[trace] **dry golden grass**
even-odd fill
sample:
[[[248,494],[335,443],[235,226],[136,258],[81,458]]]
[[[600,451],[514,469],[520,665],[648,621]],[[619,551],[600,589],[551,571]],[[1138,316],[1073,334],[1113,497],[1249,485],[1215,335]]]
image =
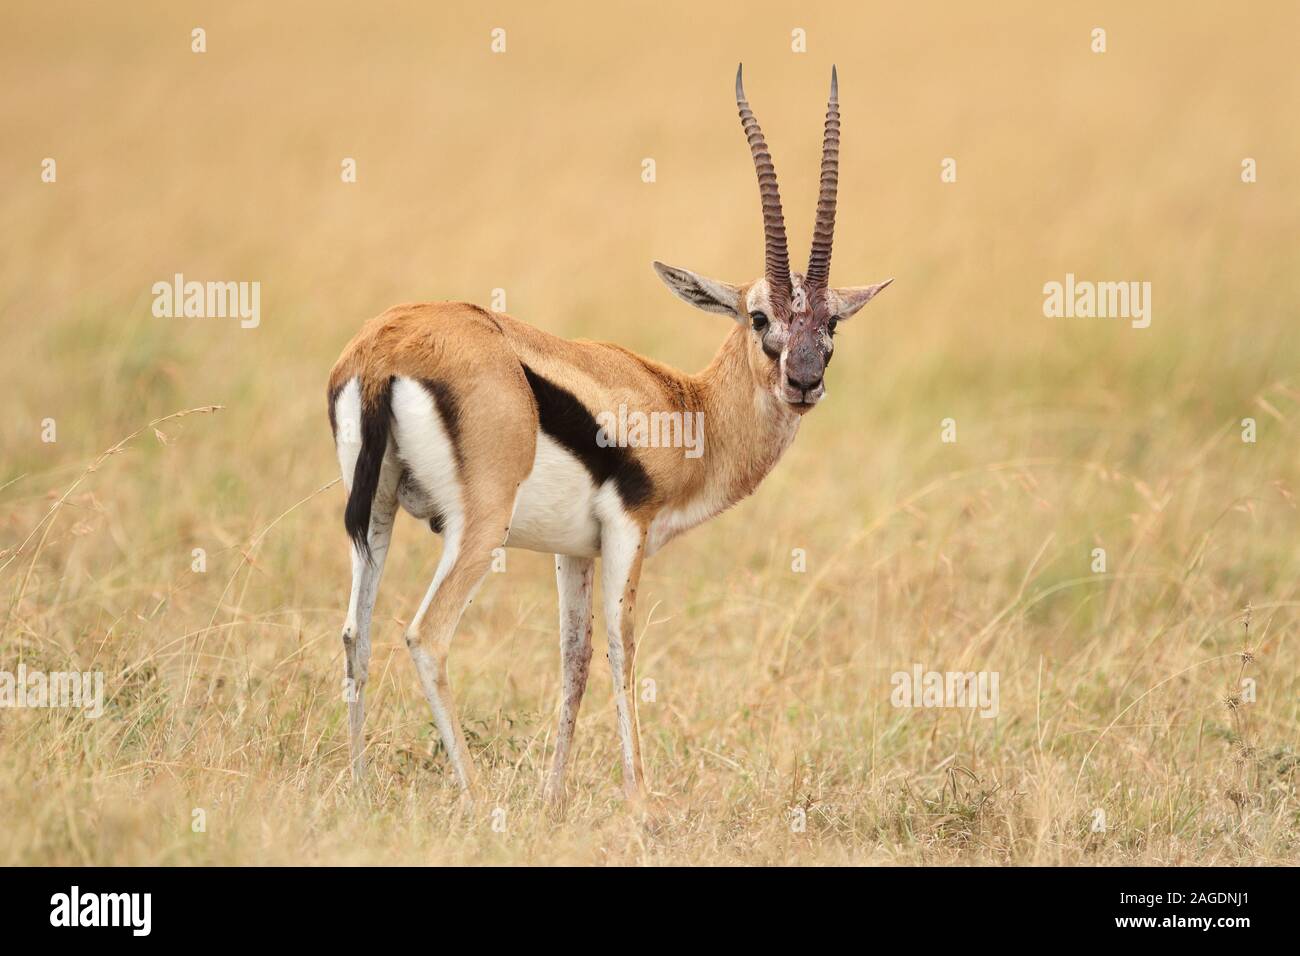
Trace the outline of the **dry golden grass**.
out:
[[[1278,1],[1232,14],[1183,4],[753,5],[725,14],[695,4],[597,5],[567,13],[532,3],[362,9],[353,4],[105,5],[9,1],[0,17],[3,417],[0,421],[0,665],[106,672],[107,713],[0,710],[0,863],[1281,863],[1297,858],[1297,416],[1300,412],[1295,183],[1300,177],[1295,5]],[[362,320],[396,301],[508,294],[509,312],[561,335],[609,338],[685,368],[701,368],[724,335],[723,318],[690,312],[657,284],[652,257],[737,280],[761,268],[757,197],[729,91],[738,59],[780,168],[791,234],[802,257],[813,212],[821,112],[830,62],[839,64],[845,128],[835,279],[899,281],[841,333],[826,401],[758,495],[651,560],[641,590],[638,674],[658,687],[640,713],[656,815],[643,823],[621,805],[608,673],[593,666],[564,821],[538,807],[558,689],[552,559],[513,551],[466,618],[452,653],[452,678],[485,787],[478,805],[459,806],[400,635],[436,564],[437,538],[401,518],[377,613],[368,720],[372,775],[363,798],[348,792],[340,639],[348,565],[334,464],[322,393],[328,365]],[[150,285],[179,271],[191,278],[262,281],[262,326],[152,317]],[[891,707],[889,676],[912,665],[1000,672],[1001,716]],[[1041,286],[1064,276],[1153,282],[1153,324],[1043,318]],[[224,410],[160,423],[77,480],[101,451],[160,416],[210,404]],[[1257,701],[1228,708],[1242,670],[1257,682]],[[360,183],[339,182],[342,157],[358,158]],[[508,53],[488,52],[493,26],[508,28]],[[188,51],[192,26],[208,29],[208,53]],[[1089,52],[1091,27],[1108,29],[1108,53]],[[809,53],[788,51],[794,26],[808,29]],[[958,183],[939,183],[944,156],[958,158]],[[58,160],[58,184],[38,181],[45,156]],[[1245,156],[1258,159],[1259,183],[1239,181]],[[1258,419],[1258,442],[1240,441],[1242,418]],[[1109,573],[1090,571],[1094,547],[1107,549]],[[944,417],[957,420],[958,442],[938,441]],[[640,181],[642,158],[656,158],[658,182]],[[191,572],[191,549],[207,549],[207,573]],[[808,572],[791,572],[791,549],[807,550]],[[806,832],[791,832],[793,806],[807,808]],[[57,443],[39,441],[44,418],[57,420]]]

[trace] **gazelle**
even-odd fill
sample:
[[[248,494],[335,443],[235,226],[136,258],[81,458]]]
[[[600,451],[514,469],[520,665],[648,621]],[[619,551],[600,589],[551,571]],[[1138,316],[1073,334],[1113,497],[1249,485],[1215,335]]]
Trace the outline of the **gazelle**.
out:
[[[456,778],[463,789],[472,788],[472,766],[452,702],[446,659],[456,628],[500,545],[556,554],[562,686],[554,759],[545,787],[548,799],[560,798],[592,651],[594,558],[602,558],[602,590],[625,792],[635,800],[644,787],[633,679],[635,601],[643,560],[677,535],[711,518],[753,492],[792,442],[801,418],[823,398],[836,324],[851,317],[890,282],[832,289],[828,284],[838,180],[839,122],[837,79],[833,68],[826,120],[816,221],[807,273],[791,273],[776,173],[761,129],[746,100],[739,69],[735,89],[739,114],[757,172],[765,235],[765,270],[759,279],[737,286],[655,261],[656,272],[677,296],[700,309],[729,316],[735,323],[711,363],[697,375],[686,374],[612,344],[563,340],[507,316],[464,303],[398,305],[368,322],[344,350],[328,378],[329,413],[347,494],[345,526],[351,538],[352,587],[342,638],[346,656],[351,764],[355,779],[364,772],[364,692],[368,672],[372,613],[398,505],[443,536],[443,551],[432,581],[405,638]],[[619,408],[703,417],[704,453],[692,459],[679,449],[612,444],[596,419]]]

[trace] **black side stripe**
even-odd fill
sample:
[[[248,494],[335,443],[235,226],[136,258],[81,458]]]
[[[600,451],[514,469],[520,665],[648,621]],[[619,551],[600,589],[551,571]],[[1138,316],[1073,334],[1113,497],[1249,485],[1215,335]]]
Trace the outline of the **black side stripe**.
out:
[[[612,479],[625,506],[633,509],[648,500],[653,490],[650,478],[630,449],[616,446],[602,447],[597,443],[598,423],[589,410],[570,392],[539,375],[525,364],[523,370],[537,403],[541,429],[580,460],[598,486]]]

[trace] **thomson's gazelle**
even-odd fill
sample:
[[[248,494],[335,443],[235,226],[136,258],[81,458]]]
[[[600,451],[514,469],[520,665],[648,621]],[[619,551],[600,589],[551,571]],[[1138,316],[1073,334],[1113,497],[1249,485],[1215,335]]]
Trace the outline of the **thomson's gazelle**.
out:
[[[462,788],[471,787],[473,771],[451,697],[446,658],[458,624],[500,546],[555,553],[559,602],[562,696],[554,759],[545,790],[559,798],[591,657],[594,559],[603,560],[603,599],[625,789],[632,798],[642,794],[643,779],[633,679],[635,599],[643,560],[678,534],[713,517],[752,492],[792,442],[802,416],[822,398],[837,323],[852,316],[889,283],[835,289],[828,286],[838,175],[839,121],[836,74],[832,72],[815,228],[807,273],[791,273],[776,173],[762,132],[736,77],[737,105],[759,180],[766,249],[764,276],[737,286],[655,262],[655,270],[674,293],[695,307],[732,317],[734,325],[711,363],[700,374],[688,375],[615,345],[561,339],[502,314],[459,302],[396,306],[368,322],[345,349],[330,374],[327,400],[341,471],[349,491],[344,524],[352,540],[352,588],[344,631],[352,774],[363,773],[363,722],[372,612],[398,505],[442,535],[445,545],[432,582],[405,637],[452,766]],[[668,412],[704,422],[704,454],[685,457],[680,448],[619,446],[602,433],[596,417],[622,407],[643,413]]]

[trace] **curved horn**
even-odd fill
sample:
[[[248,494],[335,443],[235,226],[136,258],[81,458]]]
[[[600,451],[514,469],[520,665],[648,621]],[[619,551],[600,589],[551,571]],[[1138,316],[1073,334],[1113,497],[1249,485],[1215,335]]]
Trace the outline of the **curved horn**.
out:
[[[735,90],[739,114],[755,165],[760,191],[765,237],[765,273],[774,296],[787,297],[791,294],[788,250],[782,209],[775,169],[762,131],[745,97],[742,82],[743,64],[738,67]]]
[[[820,179],[820,191],[806,281],[810,288],[822,289],[827,286],[831,260],[837,195],[840,116],[839,112],[837,74],[833,65],[831,87],[826,116]]]

